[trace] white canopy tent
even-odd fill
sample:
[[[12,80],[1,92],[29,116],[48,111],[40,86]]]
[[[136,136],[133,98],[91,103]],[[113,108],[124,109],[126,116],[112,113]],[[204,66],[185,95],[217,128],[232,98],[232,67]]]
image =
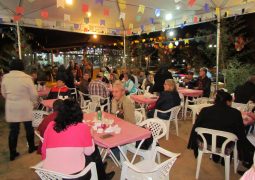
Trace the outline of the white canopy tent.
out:
[[[220,39],[220,22],[221,18],[239,15],[247,13],[251,13],[255,11],[255,0],[0,0],[0,23],[7,24],[16,24],[22,26],[42,28],[81,33],[111,35],[124,36],[124,58],[125,56],[125,35],[129,36],[133,34],[150,33],[148,32],[159,31],[176,27],[214,20],[218,20],[217,37],[217,75],[218,73]],[[16,6],[23,7],[17,11],[25,11],[17,14]],[[18,15],[20,19],[16,22],[13,21]],[[21,58],[21,47],[19,52]],[[72,5],[67,3],[72,1]],[[218,75],[217,80],[218,83]]]

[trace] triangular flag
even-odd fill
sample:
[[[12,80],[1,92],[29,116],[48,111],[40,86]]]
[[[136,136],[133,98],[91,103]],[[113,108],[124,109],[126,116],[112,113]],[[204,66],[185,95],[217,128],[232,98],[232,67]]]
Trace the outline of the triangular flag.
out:
[[[105,20],[101,19],[100,21],[100,25],[105,25]]]
[[[188,18],[185,14],[182,19],[183,21],[187,21]]]
[[[15,22],[20,21],[21,17],[20,15],[16,15],[12,17],[14,18],[13,19]]]
[[[125,15],[127,15],[123,12],[120,12],[120,17],[118,18],[125,20]]]
[[[125,10],[126,8],[126,0],[119,0],[118,2],[120,9],[121,10]]]
[[[82,12],[87,13],[89,9],[89,8],[88,4],[85,4],[85,2],[82,6]]]
[[[127,35],[131,35],[132,34],[132,30],[128,29],[127,31]]]
[[[103,5],[103,0],[95,0],[96,5],[97,4],[99,4]]]
[[[227,10],[226,13],[227,17],[231,16],[230,15],[230,10]]]
[[[43,23],[44,22],[40,19],[35,19],[35,23],[37,27],[42,27]]]
[[[184,42],[184,44],[189,44],[189,40],[187,39],[185,39]]]
[[[74,24],[74,28],[75,30],[79,30],[80,29],[80,25],[78,24]]]
[[[210,8],[208,3],[205,3],[204,6],[204,10],[206,13],[210,12]]]
[[[196,2],[196,0],[189,0],[188,3],[188,4],[190,7],[194,6],[194,5]]]
[[[103,13],[104,16],[109,16],[110,12],[108,8],[104,8]]]
[[[143,14],[144,14],[145,8],[145,6],[143,5],[139,5],[138,10],[138,14],[139,12]]]
[[[86,26],[84,29],[84,32],[88,32],[89,30]]]
[[[89,18],[87,17],[84,18],[84,23],[87,24],[89,23]]]
[[[161,15],[160,10],[161,9],[156,9],[155,11],[155,15],[156,17],[160,17],[160,13]]]
[[[64,21],[70,21],[70,15],[68,14],[64,14]]]
[[[57,8],[60,7],[65,8],[65,0],[57,0]]]
[[[137,22],[141,21],[141,16],[139,15],[136,16],[136,20]]]
[[[193,21],[194,23],[198,23],[198,17],[196,16],[194,16]]]
[[[46,10],[42,10],[41,12],[41,16],[43,19],[47,19],[48,17],[48,11]]]
[[[218,16],[220,13],[220,8],[217,7],[215,10],[215,14]]]
[[[129,24],[129,29],[133,29],[133,24]]]
[[[118,20],[116,23],[116,27],[119,28],[120,26],[120,22]]]
[[[150,18],[150,23],[153,24],[154,24],[154,18]]]
[[[24,8],[20,6],[16,7],[16,14],[22,14],[23,16],[24,12]]]

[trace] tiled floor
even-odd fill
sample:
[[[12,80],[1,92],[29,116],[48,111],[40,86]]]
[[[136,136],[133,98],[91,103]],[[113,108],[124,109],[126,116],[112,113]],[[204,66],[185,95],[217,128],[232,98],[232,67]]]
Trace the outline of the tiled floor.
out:
[[[9,162],[8,145],[7,141],[8,139],[8,127],[3,118],[0,121],[0,180],[25,179],[38,179],[35,173],[29,167],[35,164],[40,161],[40,156],[35,153],[31,154],[27,154],[27,150],[24,129],[21,125],[21,131],[18,144],[18,150],[22,155],[16,160],[12,162]],[[170,151],[175,152],[181,153],[170,173],[170,178],[173,180],[195,180],[196,160],[193,155],[193,152],[187,149],[187,143],[189,135],[191,128],[191,120],[182,121],[182,119],[179,123],[179,138],[175,134],[175,130],[174,123],[171,127],[169,140],[162,139],[160,142],[160,146]],[[200,173],[200,180],[224,180],[224,167],[209,160],[209,156],[205,155],[203,158]],[[120,173],[121,169],[116,167],[111,161],[112,160],[108,160],[108,166],[107,171],[115,170],[116,174],[113,180],[120,180]],[[231,180],[236,180],[241,177],[233,172],[233,164],[231,164]]]

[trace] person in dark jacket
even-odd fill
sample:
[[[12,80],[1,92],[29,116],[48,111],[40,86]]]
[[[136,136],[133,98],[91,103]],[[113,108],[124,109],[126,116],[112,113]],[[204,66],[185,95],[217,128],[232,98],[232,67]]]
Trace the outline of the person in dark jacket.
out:
[[[208,97],[210,96],[211,88],[210,90],[211,86],[211,79],[208,78],[206,74],[207,74],[207,68],[201,68],[199,74],[199,78],[197,84],[197,88],[195,89],[203,90],[203,97]]]
[[[156,73],[154,77],[155,84],[154,85],[151,89],[150,91],[151,93],[156,92],[158,92],[159,93],[164,91],[164,84],[166,79],[173,79],[171,72],[168,71],[168,67],[164,66],[160,68]]]
[[[152,110],[147,113],[147,117],[149,118],[153,118],[155,110],[156,109],[163,111],[165,111],[170,109],[173,107],[180,105],[181,100],[177,91],[175,82],[171,79],[166,79],[164,85],[164,91],[160,94],[159,98],[156,103],[155,109]],[[170,116],[170,113],[158,113],[157,116],[161,119],[168,120]]]
[[[67,96],[70,97],[70,92],[69,88],[65,85],[66,79],[66,78],[65,74],[58,74],[57,77],[57,85],[51,88],[51,89],[48,95],[47,99],[57,99],[61,96],[63,97]]]
[[[189,71],[183,81],[183,82],[182,86],[187,87],[189,88],[187,89],[194,89],[194,87],[195,87],[197,82],[196,81],[193,77],[194,76],[194,72],[190,71]]]
[[[245,104],[249,102],[247,101],[251,101],[250,100],[254,102],[255,102],[255,75],[254,75],[252,76],[251,76],[247,82],[240,86],[239,86],[236,88],[234,94],[235,92],[235,102],[239,103],[243,103]]]
[[[196,158],[198,154],[198,145],[199,135],[195,131],[196,127],[201,127],[211,129],[223,131],[228,132],[235,134],[238,138],[237,146],[239,154],[239,159],[244,161],[251,165],[252,163],[252,159],[254,151],[253,145],[247,140],[241,112],[231,107],[232,101],[232,96],[228,93],[222,90],[218,90],[216,95],[215,104],[209,107],[203,108],[198,116],[196,121],[192,129],[188,145],[188,149],[193,149]],[[216,143],[217,147],[221,147],[224,140],[219,137]],[[211,137],[206,136],[209,145],[211,142]],[[214,161],[218,159],[219,160],[218,156],[213,156]]]

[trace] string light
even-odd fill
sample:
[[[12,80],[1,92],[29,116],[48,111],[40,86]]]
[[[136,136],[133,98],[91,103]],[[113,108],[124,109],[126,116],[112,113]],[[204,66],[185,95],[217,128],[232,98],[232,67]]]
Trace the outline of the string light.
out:
[[[97,39],[97,35],[95,33],[93,36],[94,39]]]
[[[171,13],[167,13],[169,14],[166,14],[165,19],[167,21],[171,20],[173,17]]]
[[[73,4],[73,0],[66,0],[66,4],[71,5]]]

